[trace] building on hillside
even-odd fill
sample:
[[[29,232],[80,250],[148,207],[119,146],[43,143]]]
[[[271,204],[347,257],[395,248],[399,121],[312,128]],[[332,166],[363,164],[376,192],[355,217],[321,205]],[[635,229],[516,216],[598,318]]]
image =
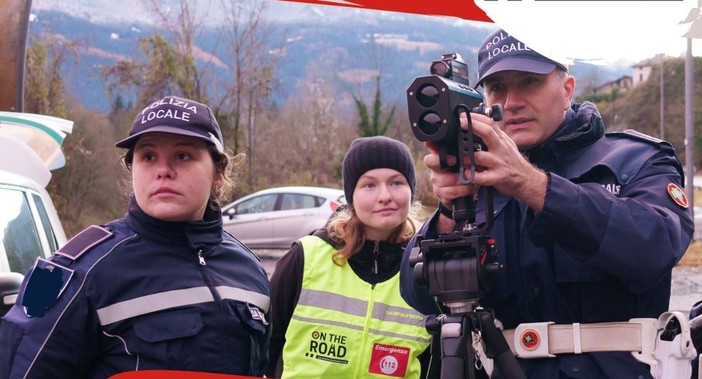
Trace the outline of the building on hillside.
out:
[[[642,61],[632,66],[633,70],[632,78],[633,80],[633,87],[635,87],[642,83],[646,82],[651,74],[654,66],[660,66],[661,60],[665,58],[660,54],[650,58]]]
[[[625,92],[633,88],[633,80],[631,76],[625,75],[621,77],[612,81],[610,81],[594,88],[593,91],[594,94],[599,95],[610,94],[615,88],[619,88],[619,92]]]
[[[606,95],[610,94],[614,88],[618,88],[622,93],[630,90],[647,81],[652,73],[654,67],[660,66],[661,62],[661,59],[665,59],[663,55],[660,54],[632,65],[632,76],[624,75],[617,79],[605,83],[593,88],[591,93],[595,95]]]

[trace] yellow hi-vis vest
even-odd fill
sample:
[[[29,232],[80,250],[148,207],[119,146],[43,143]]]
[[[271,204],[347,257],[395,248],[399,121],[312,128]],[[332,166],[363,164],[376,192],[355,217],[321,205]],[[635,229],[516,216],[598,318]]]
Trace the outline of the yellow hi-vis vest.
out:
[[[409,306],[402,298],[399,291],[399,273],[385,282],[372,285],[359,278],[348,264],[337,266],[332,259],[335,249],[317,236],[306,236],[300,239],[304,252],[304,269],[300,297],[286,332],[286,341],[283,351],[283,378],[323,378],[327,379],[358,378],[420,378],[421,367],[417,357],[429,346],[430,336],[424,326],[424,316]]]

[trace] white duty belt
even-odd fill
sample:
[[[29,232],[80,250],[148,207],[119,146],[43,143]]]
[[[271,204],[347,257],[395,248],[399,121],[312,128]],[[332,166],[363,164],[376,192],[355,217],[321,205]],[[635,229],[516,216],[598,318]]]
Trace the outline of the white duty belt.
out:
[[[651,356],[655,345],[657,334],[657,320],[652,318],[632,319],[627,322],[556,324],[552,322],[530,323],[522,323],[515,329],[502,331],[506,340],[515,356],[525,359],[545,358],[554,357],[558,354],[574,354],[611,351],[622,351],[633,352],[635,357],[642,352],[644,356],[636,358],[645,363],[649,363],[646,355]]]
[[[675,311],[663,313],[658,319],[650,318],[635,318],[625,322],[557,324],[550,322],[520,324],[516,329],[503,331],[504,336],[514,355],[520,358],[527,359],[554,357],[559,354],[574,354],[617,351],[630,352],[638,361],[649,365],[652,376],[657,379],[670,379],[689,378],[691,373],[690,361],[696,357],[697,353],[692,343],[689,322],[686,315]],[[661,338],[660,334],[675,318],[680,328],[680,333],[671,340]],[[702,361],[700,367],[702,372]]]

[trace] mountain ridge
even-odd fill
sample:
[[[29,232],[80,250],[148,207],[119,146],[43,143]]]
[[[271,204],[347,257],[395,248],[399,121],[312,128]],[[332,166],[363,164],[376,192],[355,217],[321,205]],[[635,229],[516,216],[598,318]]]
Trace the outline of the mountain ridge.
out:
[[[275,101],[280,103],[293,94],[298,81],[302,79],[313,61],[329,62],[327,66],[334,71],[320,74],[335,75],[342,83],[353,75],[343,72],[373,69],[365,63],[358,61],[360,53],[367,53],[370,37],[389,51],[391,58],[383,69],[382,92],[387,101],[404,101],[404,92],[415,76],[428,75],[429,64],[447,52],[459,52],[466,60],[474,80],[477,48],[480,42],[492,29],[490,24],[462,20],[457,18],[415,15],[400,13],[327,6],[315,6],[270,0],[265,20],[275,31],[268,37],[271,42],[287,37],[284,62],[277,70],[277,76],[282,85]],[[106,94],[105,84],[97,68],[114,64],[119,60],[141,58],[138,40],[159,31],[148,19],[140,1],[128,0],[116,8],[114,2],[102,0],[87,1],[35,0],[32,7],[32,20],[29,27],[30,38],[45,33],[55,35],[70,41],[80,41],[78,62],[66,62],[64,72],[66,85],[86,108],[104,112],[109,111],[111,101]],[[226,81],[230,68],[225,54],[212,50],[212,46],[217,37],[216,21],[204,28],[196,44],[203,59],[207,59],[217,77]],[[618,77],[631,68],[615,68],[607,67],[601,69],[603,82]],[[577,72],[594,69],[575,65],[572,71],[577,76]],[[197,9],[204,8],[205,0],[192,2]],[[167,0],[162,5],[179,4],[179,0]],[[133,17],[122,17],[121,13],[127,13]],[[261,48],[274,48],[273,44]]]

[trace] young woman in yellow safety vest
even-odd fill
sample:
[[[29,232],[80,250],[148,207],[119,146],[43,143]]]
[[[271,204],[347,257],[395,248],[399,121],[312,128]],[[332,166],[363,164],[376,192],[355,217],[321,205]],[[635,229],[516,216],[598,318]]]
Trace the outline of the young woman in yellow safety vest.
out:
[[[424,378],[428,366],[430,337],[424,326],[424,316],[413,309],[401,298],[399,291],[399,269],[404,246],[415,233],[417,222],[412,215],[419,209],[413,202],[416,185],[414,163],[406,144],[386,137],[361,137],[353,141],[343,161],[343,183],[347,204],[334,213],[326,226],[312,235],[300,238],[278,262],[272,276],[272,319],[273,331],[267,376],[279,378]]]

